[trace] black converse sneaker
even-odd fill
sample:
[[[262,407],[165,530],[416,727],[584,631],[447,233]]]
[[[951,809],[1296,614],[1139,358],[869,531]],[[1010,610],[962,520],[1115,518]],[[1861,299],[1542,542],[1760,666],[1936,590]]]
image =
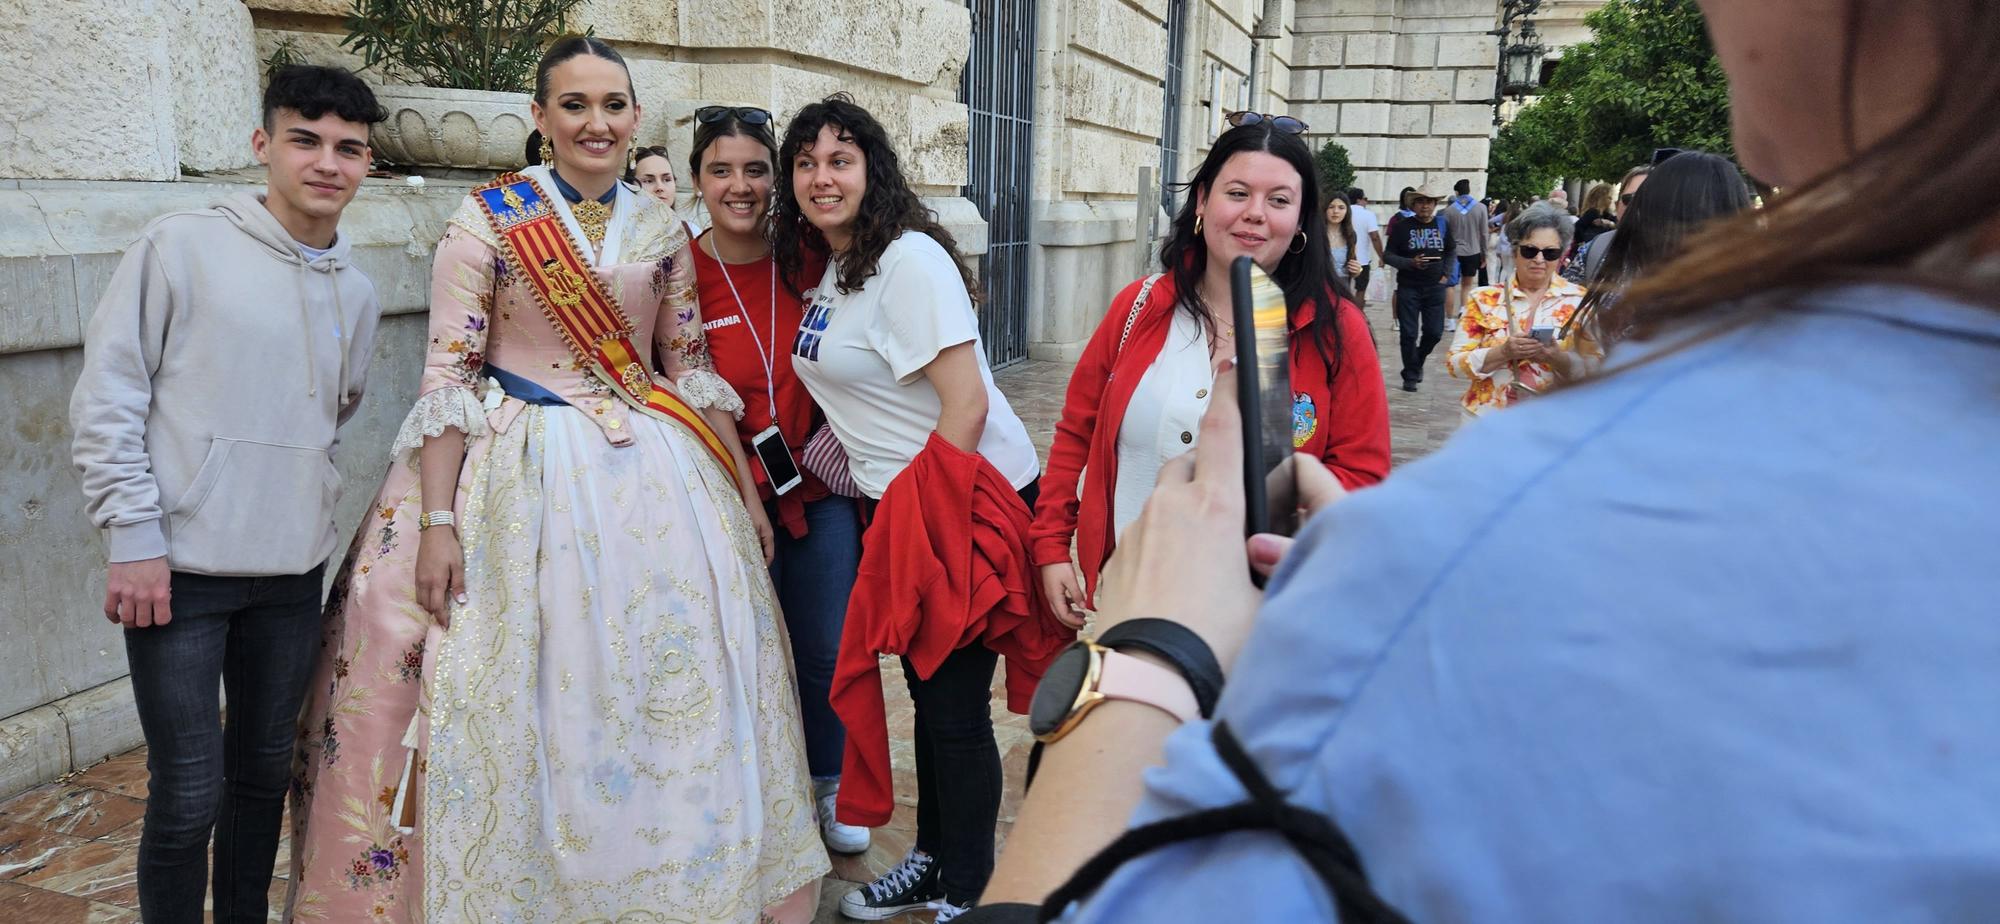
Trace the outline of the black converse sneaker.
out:
[[[912,849],[903,861],[867,885],[843,896],[840,905],[841,915],[853,919],[870,921],[885,920],[908,911],[925,909],[930,903],[944,898],[935,860],[928,854]]]

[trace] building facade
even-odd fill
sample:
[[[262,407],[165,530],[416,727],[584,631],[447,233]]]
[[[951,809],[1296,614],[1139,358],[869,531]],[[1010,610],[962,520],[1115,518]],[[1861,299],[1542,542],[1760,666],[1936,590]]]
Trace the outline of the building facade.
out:
[[[1310,142],[1333,138],[1349,146],[1368,192],[1386,198],[1423,178],[1483,180],[1492,113],[1496,0],[788,0],[591,0],[580,19],[626,55],[644,110],[641,143],[665,143],[684,159],[695,108],[712,103],[766,106],[782,120],[812,99],[847,90],[896,136],[912,179],[979,266],[988,291],[982,327],[994,361],[1075,358],[1118,289],[1141,273],[1167,209],[1182,199],[1169,182],[1192,172],[1231,109],[1294,114],[1311,124]],[[81,333],[122,251],[155,215],[205,205],[259,178],[248,154],[264,61],[283,46],[312,63],[359,65],[340,45],[350,0],[75,0],[52,7],[0,0],[12,29],[0,33],[0,51],[26,71],[0,105],[0,395],[0,638],[0,797],[125,749],[139,741],[119,631],[102,619],[103,554],[69,462],[68,396],[81,363]],[[356,525],[387,462],[386,448],[414,395],[422,353],[431,248],[473,176],[433,173],[424,187],[371,179],[341,224],[386,305],[368,398],[342,438],[343,523]],[[1552,2],[1550,8],[1590,8],[1593,2]]]

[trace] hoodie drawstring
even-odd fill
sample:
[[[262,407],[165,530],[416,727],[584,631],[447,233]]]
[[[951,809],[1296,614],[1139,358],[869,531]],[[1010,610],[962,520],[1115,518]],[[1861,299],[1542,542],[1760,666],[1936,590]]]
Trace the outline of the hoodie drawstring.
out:
[[[307,271],[306,264],[298,263],[295,278],[297,293],[297,301],[301,309],[305,365],[308,381],[308,397],[317,397],[317,386],[316,363],[313,355],[315,337],[311,334],[315,326],[308,302],[304,275]]]
[[[325,271],[332,291],[334,332],[339,353],[339,374],[335,385],[338,391],[336,411],[344,410],[347,400],[345,385],[348,363],[348,333],[345,328],[344,307],[339,293],[338,266]],[[305,275],[310,269],[310,264],[298,264],[298,273],[295,277],[305,336],[303,337],[308,381],[308,397],[317,397],[317,376],[314,345],[317,338],[312,333],[316,326],[307,297]]]

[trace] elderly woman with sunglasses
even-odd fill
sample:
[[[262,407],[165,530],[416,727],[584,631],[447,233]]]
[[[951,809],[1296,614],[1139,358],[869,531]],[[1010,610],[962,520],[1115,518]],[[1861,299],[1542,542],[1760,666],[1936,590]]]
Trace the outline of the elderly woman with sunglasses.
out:
[[[1512,274],[1502,285],[1482,287],[1473,292],[1459,321],[1446,364],[1451,375],[1472,380],[1461,402],[1466,417],[1475,417],[1582,374],[1602,357],[1601,347],[1583,330],[1569,330],[1568,322],[1582,302],[1586,290],[1559,275],[1561,261],[1571,242],[1571,231],[1562,211],[1540,202],[1507,222],[1506,235],[1515,248]]]

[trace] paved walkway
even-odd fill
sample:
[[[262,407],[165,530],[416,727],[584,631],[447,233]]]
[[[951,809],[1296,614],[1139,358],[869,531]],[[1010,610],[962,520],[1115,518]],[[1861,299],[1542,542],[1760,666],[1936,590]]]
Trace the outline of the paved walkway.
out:
[[[0,804],[0,924],[72,924],[138,921],[134,866],[146,791],[143,747]],[[898,806],[890,824],[875,831],[874,846],[863,856],[834,858],[832,875],[823,883],[821,909],[815,922],[835,923],[840,895],[898,862],[914,841],[914,784],[911,754],[911,710],[896,663],[884,661],[884,678]],[[1458,397],[1463,388],[1444,374],[1441,351],[1433,356],[1423,392],[1412,394],[1400,391],[1396,339],[1382,309],[1370,311],[1389,395],[1394,461],[1399,464],[1430,453],[1458,426]],[[1031,361],[1005,369],[996,378],[1045,455],[1071,371],[1064,364]],[[996,683],[995,721],[1006,781],[999,836],[1003,843],[1018,804],[1030,740],[1023,718],[1004,712],[1004,694]],[[272,886],[274,909],[281,903],[287,884],[280,878]],[[286,876],[289,847],[281,844],[277,876]],[[897,918],[904,924],[927,921],[929,914]]]

